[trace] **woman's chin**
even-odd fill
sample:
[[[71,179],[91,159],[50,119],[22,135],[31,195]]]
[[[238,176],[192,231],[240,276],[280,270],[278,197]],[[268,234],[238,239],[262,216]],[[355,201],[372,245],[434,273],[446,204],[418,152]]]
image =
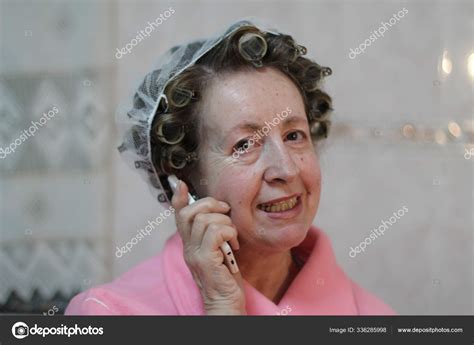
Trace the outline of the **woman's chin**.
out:
[[[266,242],[267,246],[270,246],[278,250],[288,250],[294,247],[299,245],[305,238],[308,232],[310,227],[303,224],[298,223],[296,224],[287,225],[271,229],[261,229],[259,235],[262,240]]]

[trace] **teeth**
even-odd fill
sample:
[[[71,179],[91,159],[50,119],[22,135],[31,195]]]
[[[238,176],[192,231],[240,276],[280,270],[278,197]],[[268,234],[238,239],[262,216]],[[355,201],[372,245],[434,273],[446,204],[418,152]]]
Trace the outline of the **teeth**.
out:
[[[293,197],[293,198],[282,201],[277,203],[269,204],[264,204],[257,206],[261,209],[267,212],[276,212],[285,211],[291,209],[296,205],[297,201],[297,197]]]

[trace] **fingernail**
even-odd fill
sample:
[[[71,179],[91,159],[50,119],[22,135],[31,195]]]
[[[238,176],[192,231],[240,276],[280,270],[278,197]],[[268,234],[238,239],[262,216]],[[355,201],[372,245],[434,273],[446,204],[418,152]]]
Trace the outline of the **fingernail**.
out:
[[[177,187],[176,187],[178,191],[179,191],[182,184],[182,181],[178,179]]]
[[[221,206],[226,208],[230,208],[230,207],[227,203],[223,202],[220,202],[220,204]]]

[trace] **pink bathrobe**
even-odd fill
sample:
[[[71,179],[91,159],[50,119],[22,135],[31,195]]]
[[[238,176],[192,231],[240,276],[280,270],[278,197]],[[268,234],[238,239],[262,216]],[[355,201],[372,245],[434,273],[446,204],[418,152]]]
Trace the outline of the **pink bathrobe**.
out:
[[[168,239],[163,252],[141,263],[110,283],[93,288],[79,294],[72,299],[65,312],[66,315],[205,315],[201,295],[183,258],[182,238],[176,233]],[[328,236],[313,225],[305,239],[298,247],[293,248],[294,253],[305,263],[277,305],[244,280],[247,314],[252,315],[395,315],[394,311],[379,299],[356,284],[344,273],[337,263]]]

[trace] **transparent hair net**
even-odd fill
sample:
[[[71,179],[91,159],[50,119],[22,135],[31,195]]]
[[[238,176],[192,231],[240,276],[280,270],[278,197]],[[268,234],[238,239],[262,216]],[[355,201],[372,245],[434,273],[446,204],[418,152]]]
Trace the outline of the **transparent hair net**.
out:
[[[157,68],[148,74],[135,93],[132,109],[124,114],[119,113],[116,119],[119,130],[123,137],[123,143],[117,148],[127,164],[138,171],[148,184],[153,195],[164,207],[169,207],[172,194],[164,172],[158,170],[152,162],[151,149],[151,133],[153,121],[159,105],[168,102],[164,93],[165,88],[172,79],[194,64],[204,55],[229,36],[244,27],[251,27],[256,28],[263,33],[271,33],[275,35],[282,35],[276,29],[270,29],[268,25],[254,18],[246,18],[233,24],[221,34],[215,37],[193,41],[189,43],[173,47],[159,58],[157,62]],[[258,61],[255,61],[254,65],[258,66]]]

